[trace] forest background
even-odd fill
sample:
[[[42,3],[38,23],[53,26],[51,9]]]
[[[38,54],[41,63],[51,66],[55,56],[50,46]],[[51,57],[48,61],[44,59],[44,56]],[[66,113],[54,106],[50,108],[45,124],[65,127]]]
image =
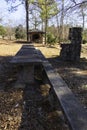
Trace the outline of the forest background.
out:
[[[8,39],[12,40],[16,38],[17,39],[26,39],[26,37],[28,41],[28,37],[27,35],[28,31],[32,29],[36,29],[41,30],[45,32],[45,41],[51,44],[56,43],[66,42],[70,41],[68,39],[69,28],[74,27],[82,27],[83,29],[83,43],[86,43],[87,41],[87,1],[85,0],[1,0],[0,9],[1,14],[0,19],[0,34],[1,38],[6,39]]]

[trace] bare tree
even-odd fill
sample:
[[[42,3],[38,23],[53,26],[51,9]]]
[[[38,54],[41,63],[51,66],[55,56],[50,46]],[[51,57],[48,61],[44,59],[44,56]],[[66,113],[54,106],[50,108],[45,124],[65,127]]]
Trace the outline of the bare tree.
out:
[[[80,10],[80,15],[82,18],[82,25],[84,31],[85,25],[85,20],[87,9],[87,3],[83,3],[79,6]]]

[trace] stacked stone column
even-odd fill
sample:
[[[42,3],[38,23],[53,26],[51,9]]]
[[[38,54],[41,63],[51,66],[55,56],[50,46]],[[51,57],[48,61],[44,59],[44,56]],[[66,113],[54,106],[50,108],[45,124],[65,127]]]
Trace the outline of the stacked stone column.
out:
[[[71,43],[69,44],[61,44],[61,48],[60,57],[64,60],[74,61],[78,61],[80,58],[81,50],[82,36],[82,28],[72,27],[74,28],[70,28],[69,33],[69,40],[71,40]]]

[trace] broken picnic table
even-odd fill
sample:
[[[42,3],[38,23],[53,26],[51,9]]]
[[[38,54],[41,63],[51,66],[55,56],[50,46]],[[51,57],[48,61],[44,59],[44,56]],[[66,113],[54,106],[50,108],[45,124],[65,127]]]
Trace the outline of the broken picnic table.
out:
[[[17,65],[22,66],[23,69],[20,73],[22,74],[19,74],[19,77],[17,83],[16,82],[15,86],[20,86],[24,87],[26,83],[34,83],[34,66],[42,63],[42,61],[37,53],[37,51],[33,46],[29,45],[23,45],[21,48],[13,58],[10,62],[11,63]]]

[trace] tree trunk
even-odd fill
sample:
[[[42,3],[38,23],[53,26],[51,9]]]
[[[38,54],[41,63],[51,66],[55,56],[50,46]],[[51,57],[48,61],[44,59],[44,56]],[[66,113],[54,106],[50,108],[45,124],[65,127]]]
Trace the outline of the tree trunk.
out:
[[[45,46],[47,43],[47,39],[46,41],[47,37],[47,19],[46,17],[45,24]]]
[[[27,37],[27,41],[29,41],[29,33],[28,35],[29,27],[29,5],[28,0],[25,0],[25,4],[26,14],[26,31]]]
[[[61,37],[63,41],[64,37],[64,0],[62,0],[62,7],[61,20],[61,25],[60,23],[61,27],[60,25],[61,29],[60,32],[61,30]]]
[[[57,41],[60,45],[60,31],[58,18],[58,13],[56,16],[57,29]]]
[[[44,31],[44,22],[42,18],[42,31]]]
[[[83,21],[82,25],[84,31],[85,22],[85,19],[84,10],[82,8],[82,17],[83,20],[82,23]]]
[[[45,8],[46,12],[45,23],[45,46],[47,42],[47,40],[46,42],[47,32],[47,21],[48,23],[47,14],[47,0],[45,0]]]

